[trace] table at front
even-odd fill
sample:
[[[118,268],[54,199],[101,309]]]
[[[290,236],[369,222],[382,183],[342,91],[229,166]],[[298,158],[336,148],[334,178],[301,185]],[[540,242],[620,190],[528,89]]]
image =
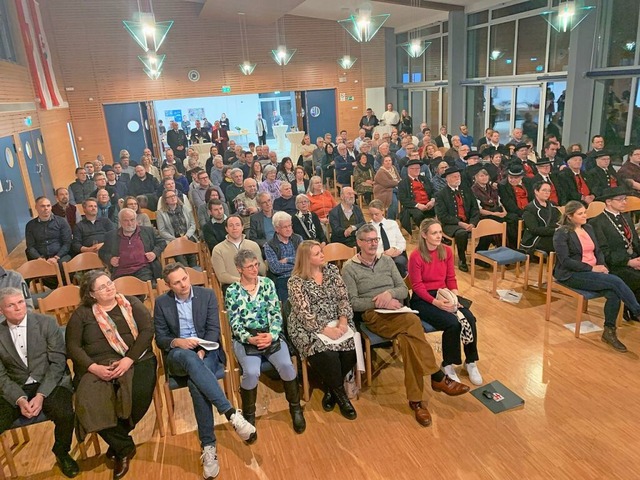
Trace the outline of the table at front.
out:
[[[229,137],[229,140],[234,140],[238,144],[239,144],[248,149],[248,139],[247,135],[250,133],[248,129],[243,129],[239,131],[235,130],[227,132]],[[243,138],[244,136],[244,142],[240,142],[242,136]]]
[[[294,165],[296,165],[299,157],[301,154],[302,141],[305,135],[305,131],[286,132],[286,136],[291,144],[290,158],[291,158]]]
[[[285,135],[289,127],[288,125],[276,125],[278,126],[273,126],[273,130],[274,136],[277,141],[277,149],[280,151],[284,151],[285,147]]]
[[[193,143],[191,146],[194,150],[198,152],[200,159],[206,160],[210,155],[210,149],[213,144],[211,142],[207,142],[205,143]]]
[[[373,132],[379,134],[382,138],[383,134],[388,133],[390,136],[393,128],[391,125],[380,125],[375,127]]]

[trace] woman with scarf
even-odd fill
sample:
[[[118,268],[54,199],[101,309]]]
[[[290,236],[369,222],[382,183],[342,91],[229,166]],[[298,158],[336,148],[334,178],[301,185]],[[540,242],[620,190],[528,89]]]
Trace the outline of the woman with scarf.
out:
[[[287,182],[291,183],[295,181],[295,174],[292,159],[289,157],[284,157],[282,160],[278,169],[277,178],[279,180],[282,182]]]
[[[294,233],[298,234],[305,240],[314,240],[320,243],[323,249],[326,243],[326,238],[322,224],[317,214],[310,210],[311,203],[308,196],[304,194],[296,195],[296,203],[297,212],[292,217],[292,224]]]
[[[362,195],[365,204],[369,204],[372,199],[375,173],[372,167],[368,162],[368,154],[360,154],[357,164],[353,172],[353,177],[354,189],[358,195]]]
[[[500,201],[497,189],[489,183],[490,178],[486,169],[480,168],[474,175],[474,182],[471,189],[478,203],[480,211],[480,219],[488,218],[502,223],[507,214]]]
[[[156,379],[157,362],[152,349],[152,342],[154,330],[151,316],[146,307],[135,297],[126,297],[118,293],[112,280],[104,271],[93,270],[85,274],[80,285],[81,304],[75,311],[66,327],[66,343],[67,353],[73,364],[76,393],[76,412],[80,426],[84,432],[97,432],[109,446],[106,454],[107,464],[114,470],[113,479],[122,478],[129,469],[130,462],[137,450],[130,433],[145,415],[152,400]]]

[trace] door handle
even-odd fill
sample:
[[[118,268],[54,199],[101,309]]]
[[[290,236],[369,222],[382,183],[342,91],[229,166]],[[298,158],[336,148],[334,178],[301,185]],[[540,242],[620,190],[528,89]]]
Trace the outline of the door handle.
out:
[[[41,174],[42,172],[42,164],[38,163],[36,165],[36,173]]]
[[[6,182],[7,186],[6,191],[9,192],[13,189],[13,184],[11,180],[6,180]]]

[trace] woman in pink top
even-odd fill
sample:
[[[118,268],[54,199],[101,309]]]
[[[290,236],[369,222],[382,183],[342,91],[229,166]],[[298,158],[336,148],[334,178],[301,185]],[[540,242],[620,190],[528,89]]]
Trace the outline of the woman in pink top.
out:
[[[322,180],[319,176],[313,176],[310,180],[307,195],[310,201],[310,210],[317,215],[323,224],[329,224],[328,215],[329,213],[337,204],[334,198],[329,191],[323,189]]]
[[[598,245],[597,239],[593,229],[587,222],[586,208],[580,201],[570,201],[565,206],[565,211],[560,220],[560,227],[556,230],[553,240],[556,257],[554,276],[557,281],[573,289],[597,292],[606,298],[604,309],[605,320],[602,341],[609,344],[616,350],[620,352],[627,352],[626,346],[617,338],[616,329],[616,322],[621,300],[629,310],[633,320],[640,321],[640,307],[633,292],[618,276],[609,273],[604,257]]]
[[[457,295],[458,293],[455,275],[452,249],[442,243],[442,226],[436,219],[424,219],[420,225],[420,236],[418,249],[414,250],[410,256],[408,270],[413,292],[410,303],[411,307],[419,312],[421,320],[428,323],[438,330],[442,330],[443,370],[453,380],[460,382],[453,366],[462,364],[461,351],[461,333],[464,343],[465,367],[473,384],[482,386],[483,380],[476,364],[478,359],[476,319],[468,308],[435,298],[439,288],[447,288]],[[455,312],[460,311],[466,320],[460,321]]]

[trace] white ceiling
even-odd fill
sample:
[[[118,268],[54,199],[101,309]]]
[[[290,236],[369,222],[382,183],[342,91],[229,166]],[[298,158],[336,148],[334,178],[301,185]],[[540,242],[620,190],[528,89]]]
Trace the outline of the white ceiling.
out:
[[[238,12],[244,12],[247,25],[265,25],[274,24],[276,20],[287,14],[335,21],[347,18],[364,4],[366,0],[234,0],[230,1],[212,0],[188,0],[204,4],[200,16],[217,21],[238,22]],[[402,5],[380,1],[369,1],[373,15],[391,13],[390,17],[384,26],[393,28],[397,31],[402,31],[440,21],[446,20],[448,15],[447,10],[413,7],[408,5],[421,1],[429,2],[425,0],[404,0]],[[478,0],[435,0],[434,4],[471,7],[475,10]],[[498,0],[480,0],[480,3],[499,3]]]

